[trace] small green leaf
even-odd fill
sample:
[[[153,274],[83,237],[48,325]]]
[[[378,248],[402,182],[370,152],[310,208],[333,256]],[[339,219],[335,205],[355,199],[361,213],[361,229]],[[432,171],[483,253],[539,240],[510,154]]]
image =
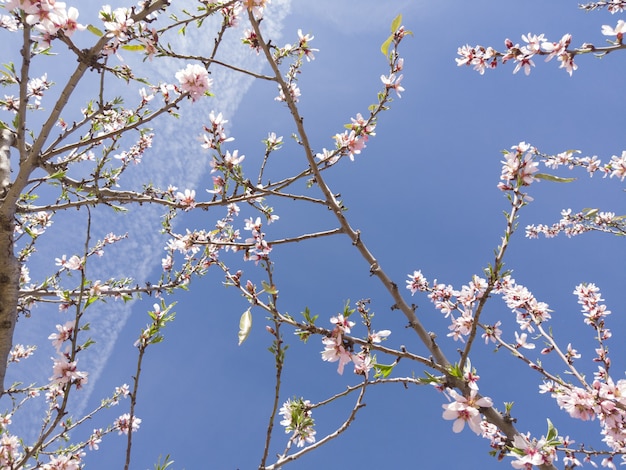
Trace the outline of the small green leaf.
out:
[[[380,364],[374,364],[374,368],[376,371],[375,378],[381,377],[384,378],[388,377],[391,373],[395,365],[395,364],[388,365]]]
[[[576,180],[576,178],[564,178],[553,175],[541,173],[538,173],[534,175],[535,178],[560,183],[567,183],[572,182]]]
[[[121,48],[125,50],[132,51],[141,51],[145,50],[145,45],[141,44],[136,44],[134,45],[122,45]]]
[[[240,319],[239,326],[239,331],[238,336],[239,340],[238,345],[241,345],[247,338],[250,332],[252,324],[252,318],[250,309],[247,309],[242,315]]]
[[[387,57],[389,52],[389,48],[393,39],[393,33],[391,36],[390,35],[381,46],[381,51],[385,57]]]
[[[600,209],[594,208],[586,208],[582,210],[585,217],[594,217],[598,214],[599,210]]]
[[[400,14],[392,21],[391,28],[391,32],[394,33],[398,30],[401,25],[402,21],[402,14]]]
[[[264,281],[262,281],[262,285],[265,292],[269,294],[274,295],[278,294],[278,291],[276,287],[267,283]]]
[[[99,29],[96,27],[92,25],[88,25],[87,27],[88,31],[89,31],[99,37],[101,37],[103,36],[103,32]]]
[[[546,438],[547,441],[551,441],[557,437],[558,437],[558,431],[553,425],[550,419],[547,419],[548,426],[548,430]]]

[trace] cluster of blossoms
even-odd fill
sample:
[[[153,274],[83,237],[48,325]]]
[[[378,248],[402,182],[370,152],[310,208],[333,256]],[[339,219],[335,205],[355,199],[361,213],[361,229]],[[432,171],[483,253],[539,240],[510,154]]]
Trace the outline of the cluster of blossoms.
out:
[[[130,413],[126,413],[117,418],[114,423],[114,428],[118,430],[118,434],[128,434],[130,430],[130,432],[136,432],[139,428],[142,420],[134,416],[133,415],[132,419]]]
[[[17,344],[10,350],[8,362],[18,362],[22,359],[25,359],[33,355],[37,347],[32,345],[26,346],[21,344]]]
[[[186,68],[177,72],[175,76],[180,83],[181,88],[184,93],[188,93],[191,98],[194,102],[207,93],[212,85],[212,80],[209,76],[207,69],[199,64],[188,64]]]
[[[488,285],[485,279],[475,276],[469,284],[462,286],[461,290],[455,290],[452,286],[440,283],[435,280],[432,287],[420,271],[414,271],[406,282],[406,288],[410,290],[413,296],[416,292],[428,292],[428,297],[437,309],[441,311],[446,318],[451,317],[450,333],[447,335],[461,341],[471,332],[474,324],[474,311],[477,302],[483,297]],[[507,305],[516,316],[516,320],[521,330],[530,333],[535,332],[534,325],[540,324],[549,319],[551,311],[546,303],[537,301],[527,288],[518,284],[510,276],[506,276],[494,286],[493,292],[501,295]],[[490,341],[495,342],[501,337],[500,322],[496,324],[486,327],[482,336],[487,344]],[[527,333],[515,333],[516,342],[514,348],[534,349],[534,345],[527,342]],[[454,316],[453,311],[459,312],[459,316]]]
[[[210,127],[204,125],[204,129],[207,134],[203,134],[202,138],[203,142],[201,146],[205,149],[220,149],[222,144],[228,142],[233,141],[234,137],[228,137],[225,131],[224,125],[229,121],[223,118],[222,112],[216,115],[214,111],[210,111],[209,118],[211,124]]]
[[[265,239],[265,234],[261,231],[262,225],[260,217],[257,217],[255,221],[251,218],[245,220],[245,224],[244,229],[251,232],[252,237],[245,240],[246,243],[253,243],[252,247],[247,249],[245,253],[245,259],[254,261],[258,263],[258,261],[267,259],[272,248]]]
[[[48,79],[46,73],[40,77],[33,78],[28,81],[26,97],[28,101],[28,107],[31,109],[40,109],[41,105],[41,101],[45,92],[53,85]],[[0,101],[0,109],[13,113],[17,113],[19,111],[20,99],[12,95],[4,95],[4,99]],[[5,84],[13,84],[16,82],[5,77],[0,83]]]
[[[569,48],[572,38],[571,34],[566,34],[557,42],[550,41],[542,34],[536,35],[529,33],[521,36],[525,44],[514,43],[509,39],[505,40],[506,52],[499,52],[491,47],[475,46],[466,45],[459,47],[457,53],[460,57],[455,59],[458,66],[471,66],[482,75],[487,68],[496,68],[499,62],[503,64],[511,60],[516,64],[513,74],[523,69],[526,75],[530,74],[531,68],[535,66],[533,59],[536,56],[545,56],[546,62],[556,57],[560,64],[559,68],[564,68],[571,77],[577,66],[574,62],[574,56],[581,53],[597,51],[601,53],[606,53],[608,49],[599,49],[590,44],[584,44],[580,49],[570,50]],[[623,36],[626,31],[626,23],[622,20],[618,20],[617,26],[602,25],[602,35],[617,38],[612,42],[612,47],[621,47]],[[621,4],[613,7],[613,12],[623,8]]]
[[[26,232],[35,237],[42,235],[48,227],[52,226],[52,213],[45,211],[38,211],[34,213],[20,214],[18,220],[18,222],[15,227],[15,232],[20,234]]]
[[[619,178],[622,182],[626,177],[626,151],[622,151],[621,156],[613,155],[609,163],[603,164],[597,156],[587,157],[579,157],[575,155],[581,152],[574,150],[569,150],[555,155],[541,155],[547,168],[556,169],[562,166],[568,166],[570,170],[575,167],[581,167],[586,169],[590,176],[599,171],[605,177],[607,176]]]
[[[511,463],[512,467],[518,469],[528,470],[540,465],[551,465],[554,461],[558,460],[555,445],[561,441],[557,440],[549,440],[544,437],[538,440],[530,438],[529,433],[526,436],[520,435],[515,436],[513,443],[513,449],[508,455],[516,458]]]
[[[311,405],[310,401],[301,398],[293,400],[289,399],[280,408],[279,413],[282,417],[280,424],[285,427],[285,433],[292,434],[290,441],[294,441],[298,447],[302,447],[307,443],[315,443],[315,438],[314,421],[312,417]]]
[[[78,24],[77,19],[79,14],[77,9],[73,7],[67,8],[65,2],[53,0],[4,0],[5,9],[10,11],[17,10],[21,10],[26,14],[25,22],[30,25],[41,35],[38,39],[39,46],[43,48],[50,48],[50,42],[62,31],[66,37],[70,37],[76,30],[85,30],[85,26]],[[10,30],[16,30],[20,27],[13,18],[3,15],[0,25]]]
[[[115,158],[120,160],[126,165],[131,162],[135,164],[141,163],[141,160],[145,151],[149,148],[151,148],[154,135],[153,133],[143,133],[139,138],[137,143],[130,147],[129,151],[124,151],[114,157]]]
[[[375,131],[376,123],[373,118],[366,119],[358,112],[355,118],[351,118],[351,124],[346,124],[347,130],[340,134],[333,136],[336,148],[333,152],[324,148],[322,152],[315,155],[321,162],[325,162],[331,165],[336,163],[342,156],[348,155],[350,160],[354,161],[354,156],[361,153],[361,150],[365,148],[370,136],[376,136]]]
[[[541,234],[548,238],[552,238],[562,232],[569,237],[590,231],[600,231],[618,234],[626,234],[626,224],[623,216],[619,216],[612,212],[601,212],[595,209],[588,209],[575,213],[570,209],[562,210],[560,221],[549,226],[542,224],[526,226],[526,237],[531,238],[536,238]],[[597,156],[590,156],[581,157],[576,155],[581,152],[574,150],[570,150],[553,155],[540,154],[533,148],[532,152],[540,157],[548,168],[555,169],[566,165],[569,169],[576,167],[584,168],[592,176],[599,171],[605,177],[615,177],[623,181],[626,177],[626,150],[619,155],[613,155],[608,163],[603,164]]]
[[[82,461],[82,457],[85,454],[81,452],[76,452],[78,453],[74,453],[55,455],[50,455],[50,461],[42,466],[41,465],[42,470],[80,470],[83,466]]]
[[[600,231],[610,233],[622,234],[626,233],[626,229],[624,216],[617,216],[612,212],[600,212],[597,210],[586,210],[575,213],[574,214],[571,209],[561,210],[561,219],[556,223],[549,226],[544,224],[530,225],[526,226],[526,236],[529,238],[538,238],[541,233],[547,238],[551,238],[555,237],[560,233],[565,233],[566,236],[570,237],[591,231]]]
[[[503,165],[500,179],[503,181],[498,184],[498,188],[504,191],[514,190],[516,187],[529,185],[537,179],[533,175],[537,172],[539,163],[534,158],[537,152],[535,148],[524,142],[520,142],[519,144],[510,148],[514,151],[505,151],[504,155],[505,159],[501,162]]]
[[[197,262],[197,267],[203,271],[218,260],[219,249],[223,248],[227,251],[230,249],[237,250],[236,242],[240,237],[239,230],[235,230],[232,225],[235,216],[239,215],[239,207],[233,203],[227,205],[227,215],[216,222],[216,230],[210,231],[202,230],[188,231],[183,235],[172,234],[172,238],[168,242],[164,248],[168,254],[161,261],[162,269],[167,273],[171,273],[173,269],[175,252],[179,252],[185,256],[186,264],[183,272],[175,274],[184,282],[188,282],[194,268],[191,264],[194,255],[201,251],[201,247],[205,247],[202,257]],[[170,188],[170,192],[174,192],[177,188]]]
[[[626,424],[626,380],[622,379],[615,382],[609,377],[607,371],[602,367],[598,367],[598,371],[594,372],[594,380],[592,384],[584,388],[563,384],[558,384],[552,381],[546,381],[540,387],[540,393],[550,393],[560,408],[574,418],[586,421],[593,420],[597,417],[602,428],[603,441],[615,452],[623,454],[626,450],[626,444],[624,440],[624,428]],[[601,466],[605,467],[616,468],[612,461],[612,457],[603,459]],[[626,463],[626,456],[622,456],[622,464]],[[575,458],[572,451],[569,458]]]
[[[428,281],[419,270],[407,276],[410,278],[406,281],[406,288],[410,290],[413,296],[417,291],[428,292],[428,297],[438,310],[442,312],[446,318],[450,317],[451,321],[449,328],[451,331],[448,336],[460,341],[464,342],[464,338],[471,333],[474,322],[474,308],[476,304],[483,296],[487,287],[487,283],[485,279],[475,276],[469,284],[462,286],[460,291],[453,289],[452,286],[440,283],[435,280],[432,287],[430,287]],[[453,314],[454,311],[460,312],[458,317]]]
[[[603,1],[593,2],[586,4],[580,5],[579,7],[584,10],[589,11],[597,9],[606,7],[609,12],[613,14],[621,12],[626,10],[626,0],[609,0],[607,1]]]
[[[342,375],[346,364],[352,362],[354,365],[354,373],[367,377],[369,372],[373,366],[372,359],[368,350],[364,347],[358,354],[354,350],[353,343],[343,336],[351,333],[351,328],[356,324],[349,320],[342,314],[338,314],[337,316],[331,317],[330,322],[335,326],[330,335],[321,339],[325,349],[321,352],[323,361],[334,362],[338,362],[338,367],[337,372]],[[392,332],[388,330],[382,330],[378,332],[373,332],[368,336],[368,341],[375,344],[379,343],[388,337]]]
[[[0,438],[0,468],[14,468],[14,464],[18,462],[22,457],[20,440],[17,436],[11,435],[7,432],[4,432]]]

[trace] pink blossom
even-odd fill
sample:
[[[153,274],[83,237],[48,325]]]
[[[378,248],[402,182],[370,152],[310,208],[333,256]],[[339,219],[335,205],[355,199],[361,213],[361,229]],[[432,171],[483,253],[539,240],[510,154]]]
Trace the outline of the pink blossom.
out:
[[[177,192],[176,197],[177,199],[183,207],[185,211],[189,210],[195,207],[196,202],[195,201],[196,192],[193,190],[185,189],[184,193],[180,192]]]
[[[299,38],[299,49],[304,55],[308,62],[315,59],[313,52],[317,52],[319,50],[308,47],[308,43],[314,39],[314,36],[308,34],[304,35],[303,34],[301,29],[298,29],[297,33]]]
[[[618,41],[621,42],[623,36],[626,31],[626,21],[619,19],[615,28],[608,25],[602,25],[602,34],[609,36],[616,36]]]
[[[297,103],[299,100],[300,95],[301,97],[301,92],[298,86],[294,82],[288,83],[288,90],[290,97],[292,101]],[[286,96],[282,87],[278,84],[279,92],[279,96],[275,97],[275,101],[286,101]]]
[[[81,458],[80,454],[63,454],[61,455],[50,455],[50,463],[44,464],[41,468],[44,470],[80,470],[82,467],[81,462]]]
[[[77,361],[70,361],[66,354],[61,354],[57,359],[53,359],[54,363],[53,368],[53,376],[48,379],[58,384],[75,383],[78,389],[88,382],[88,376],[87,372],[82,372],[77,370]]]
[[[336,326],[335,330],[339,334],[348,334],[351,332],[351,328],[356,324],[354,322],[347,319],[342,314],[338,314],[337,316],[331,317],[330,322]]]
[[[515,348],[520,348],[520,347],[528,349],[535,349],[535,344],[527,342],[527,334],[523,332],[520,336],[516,330],[515,332],[516,344]]]
[[[338,336],[326,337],[322,339],[325,348],[322,352],[322,360],[330,362],[339,362],[337,372],[342,376],[345,365],[352,361],[351,353],[345,349],[341,335],[336,335]]]
[[[130,430],[132,432],[136,432],[139,428],[142,420],[136,417],[132,417],[132,430],[131,427],[131,415],[128,413],[126,413],[117,418],[114,423],[114,427],[118,430],[118,434],[128,434]]]
[[[56,324],[57,333],[53,333],[47,338],[52,341],[53,346],[59,351],[64,342],[71,339],[74,330],[75,324],[75,320],[71,320],[62,325]]]
[[[453,424],[453,431],[456,433],[462,432],[466,422],[476,434],[481,434],[481,418],[479,410],[480,407],[491,407],[493,404],[490,398],[482,397],[476,400],[477,391],[472,389],[468,398],[461,395],[453,389],[447,389],[447,391],[454,400],[451,404],[442,405],[444,409],[443,418],[447,420],[455,420]]]
[[[16,436],[11,435],[7,432],[4,432],[0,438],[0,465],[5,468],[12,468],[14,463],[21,458],[20,447],[20,439]]]
[[[545,464],[551,464],[556,457],[556,452],[554,447],[547,445],[545,438],[531,441],[527,438],[521,435],[516,435],[514,439],[513,446],[522,453],[512,452],[508,455],[517,458],[510,464],[517,469],[532,469],[533,466],[539,466]]]
[[[403,75],[395,76],[397,75],[392,73],[388,77],[384,75],[381,75],[381,80],[387,89],[393,89],[396,93],[399,98],[401,97],[401,92],[406,90],[400,85]]]
[[[128,36],[127,35],[131,30],[134,24],[134,20],[131,18],[132,12],[129,8],[118,8],[112,11],[110,5],[104,5],[99,13],[99,17],[103,21],[105,29],[108,31],[107,36],[115,38],[115,43],[123,42],[127,40]]]
[[[209,78],[208,71],[202,66],[198,64],[188,64],[186,68],[177,72],[175,76],[180,83],[183,92],[188,93],[194,102],[206,93],[212,85],[212,79]]]
[[[57,258],[55,259],[56,265],[69,270],[77,270],[82,269],[82,260],[78,256],[74,255],[68,260],[66,260],[66,255],[63,255],[61,259]]]
[[[414,273],[408,275],[409,279],[406,282],[407,286],[405,287],[410,290],[413,296],[417,291],[424,291],[428,289],[428,282],[426,278],[422,275],[421,271],[414,271]]]
[[[611,172],[610,177],[617,176],[622,182],[626,177],[626,151],[623,151],[621,157],[616,156],[612,156],[610,164]]]
[[[384,340],[391,334],[391,330],[382,330],[378,332],[374,331],[373,331],[369,338],[371,342],[376,344],[380,343]]]
[[[35,350],[36,350],[36,346],[25,346],[21,344],[16,344],[11,350],[9,354],[9,362],[18,362],[22,359],[27,358],[34,354]]]

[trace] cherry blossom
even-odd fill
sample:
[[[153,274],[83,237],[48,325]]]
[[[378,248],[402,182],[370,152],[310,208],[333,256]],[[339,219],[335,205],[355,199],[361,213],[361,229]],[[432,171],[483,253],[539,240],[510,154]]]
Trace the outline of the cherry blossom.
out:
[[[424,291],[428,289],[428,282],[422,274],[420,270],[412,272],[414,273],[408,275],[409,279],[406,282],[407,286],[405,287],[410,290],[413,296],[417,291]]]
[[[59,384],[75,383],[78,389],[88,382],[88,372],[77,371],[77,361],[70,361],[66,354],[60,354],[57,359],[53,359],[54,363],[53,370],[53,376],[49,378],[52,381]]]
[[[616,27],[614,28],[608,25],[602,25],[602,34],[608,36],[616,36],[618,42],[621,43],[623,36],[626,31],[626,22],[620,19],[617,23]]]
[[[530,469],[534,466],[539,466],[545,464],[551,464],[553,460],[556,460],[556,452],[553,446],[548,445],[545,438],[531,441],[526,437],[517,434],[514,439],[513,444],[515,451],[508,454],[517,459],[510,463],[515,469]]]
[[[482,434],[481,423],[481,416],[479,410],[482,407],[491,407],[493,404],[490,398],[484,397],[476,398],[478,392],[474,389],[471,390],[469,397],[465,397],[461,395],[453,389],[447,389],[447,393],[451,396],[454,401],[448,404],[442,405],[444,409],[443,418],[447,420],[455,420],[453,424],[453,430],[456,434],[462,431],[466,423],[477,434]]]
[[[53,346],[59,351],[65,341],[71,339],[75,326],[75,320],[71,320],[62,325],[57,324],[56,327],[58,333],[53,333],[47,338],[52,341]]]
[[[341,335],[336,335],[338,336],[326,337],[322,339],[325,348],[322,352],[322,360],[330,362],[338,362],[338,367],[337,372],[342,376],[345,365],[352,361],[352,356],[350,352],[345,349]]]
[[[132,432],[136,432],[139,428],[142,421],[141,419],[134,416],[132,418],[132,430],[131,427],[131,416],[129,413],[125,413],[115,420],[114,427],[118,430],[118,434],[128,434],[130,430]]]
[[[196,204],[195,198],[196,194],[195,190],[185,189],[184,193],[182,192],[177,192],[176,197],[177,199],[183,207],[185,211],[190,210],[194,208]]]
[[[209,90],[212,84],[212,79],[210,79],[206,68],[198,64],[188,64],[186,68],[177,72],[175,76],[180,83],[183,92],[188,93],[194,103]]]
[[[393,73],[388,76],[381,75],[381,82],[385,85],[387,89],[394,89],[398,97],[401,97],[401,92],[406,90],[400,85],[403,75],[395,76],[397,75]]]
[[[315,442],[316,431],[314,429],[314,421],[312,417],[311,404],[309,400],[305,400],[301,399],[288,400],[281,406],[279,413],[282,417],[280,424],[285,427],[285,433],[292,434],[291,440],[295,441],[297,447],[304,447],[305,444]]]

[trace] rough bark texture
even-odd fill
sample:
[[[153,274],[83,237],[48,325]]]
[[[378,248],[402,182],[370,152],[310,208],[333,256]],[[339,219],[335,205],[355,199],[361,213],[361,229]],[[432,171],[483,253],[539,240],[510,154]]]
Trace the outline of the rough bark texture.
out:
[[[10,178],[10,146],[13,142],[14,136],[10,131],[4,130],[0,134],[0,166],[2,178],[0,192],[0,247],[0,392],[4,393],[4,384],[6,369],[6,360],[12,347],[12,340],[17,318],[17,311],[20,269],[19,264],[14,254],[14,241],[13,237],[14,231],[15,204],[8,203],[5,198],[8,189]]]

